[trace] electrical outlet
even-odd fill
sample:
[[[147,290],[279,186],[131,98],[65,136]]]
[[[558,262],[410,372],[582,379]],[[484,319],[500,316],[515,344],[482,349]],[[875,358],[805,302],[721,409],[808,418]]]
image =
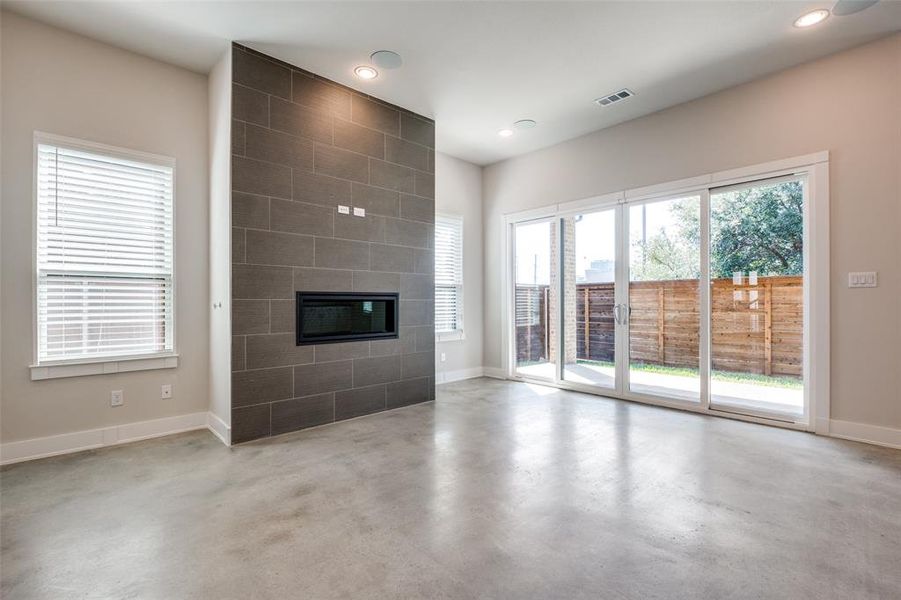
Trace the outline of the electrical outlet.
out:
[[[338,205],[338,213],[341,214],[349,215],[350,213],[350,209],[348,206],[342,205]]]
[[[123,390],[113,390],[111,392],[110,403],[112,407],[122,406],[124,403],[124,394]]]
[[[442,352],[441,354],[440,352],[440,360],[441,362],[445,362],[446,360],[446,353]]]
[[[365,217],[365,208],[358,207],[354,207],[353,210],[353,215],[359,217]]]
[[[876,272],[849,272],[848,279],[848,288],[877,287],[878,281]]]
[[[165,384],[161,386],[161,399],[168,399],[172,398],[173,393],[172,392],[172,384]]]

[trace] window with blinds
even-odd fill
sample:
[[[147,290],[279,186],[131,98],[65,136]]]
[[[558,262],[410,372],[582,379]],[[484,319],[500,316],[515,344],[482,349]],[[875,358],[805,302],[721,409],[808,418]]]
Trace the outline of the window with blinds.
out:
[[[436,333],[463,332],[463,222],[461,217],[437,216],[435,228],[435,321]]]
[[[36,139],[37,222],[36,227],[36,274],[37,364],[57,361],[123,358],[174,353],[173,222],[173,189],[174,163],[164,158],[149,160],[144,155],[74,143]]]

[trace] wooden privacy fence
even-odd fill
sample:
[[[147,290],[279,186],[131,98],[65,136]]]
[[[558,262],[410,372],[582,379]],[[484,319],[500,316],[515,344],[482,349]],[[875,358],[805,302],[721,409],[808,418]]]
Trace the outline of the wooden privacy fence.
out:
[[[758,277],[754,286],[745,278],[737,285],[731,278],[713,279],[711,289],[711,358],[714,369],[747,373],[801,376],[803,311],[802,278],[798,276],[785,277]],[[632,361],[671,366],[696,368],[699,363],[699,289],[697,280],[631,282],[630,287],[630,352]],[[575,319],[569,316],[567,327],[576,326],[577,359],[614,361],[614,283],[597,284],[576,284]],[[519,361],[543,360],[547,358],[548,286],[517,286],[517,357]],[[527,314],[532,315],[531,326],[522,320]]]

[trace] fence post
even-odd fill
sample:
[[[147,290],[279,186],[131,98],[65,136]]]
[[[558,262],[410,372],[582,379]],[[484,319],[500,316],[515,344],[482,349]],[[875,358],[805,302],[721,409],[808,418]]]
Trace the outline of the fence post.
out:
[[[661,364],[665,364],[665,299],[663,286],[661,285],[658,289],[657,299],[658,301],[657,319],[658,327],[658,360]]]
[[[584,315],[584,340],[585,356],[586,360],[591,360],[590,351],[590,325],[589,320],[590,316],[589,303],[589,287],[584,287],[584,305],[583,309]]]
[[[764,284],[764,289],[765,339],[764,349],[765,357],[765,375],[769,376],[772,375],[772,281],[768,279]]]
[[[544,307],[544,325],[543,329],[544,335],[544,350],[545,360],[550,360],[549,331],[550,327],[549,316],[549,287],[543,287]]]
[[[527,344],[526,355],[524,358],[525,361],[531,361],[531,331],[532,327],[531,308],[532,298],[531,293],[525,296],[527,301],[526,304],[527,313],[526,326],[526,340]]]

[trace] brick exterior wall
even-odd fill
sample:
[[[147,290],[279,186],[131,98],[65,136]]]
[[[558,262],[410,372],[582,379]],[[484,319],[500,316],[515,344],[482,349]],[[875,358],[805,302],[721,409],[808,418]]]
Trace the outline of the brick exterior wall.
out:
[[[577,351],[577,332],[575,324],[576,310],[576,296],[568,285],[563,299],[564,321],[563,339],[565,352],[564,359],[567,364],[575,362]],[[559,245],[557,241],[557,228],[552,224],[550,228],[550,257],[551,263],[550,274],[549,307],[551,316],[557,314],[559,303],[560,271],[560,258]],[[563,232],[564,250],[563,259],[564,281],[574,282],[576,274],[575,239],[575,221],[574,217],[563,218]],[[550,318],[548,325],[550,357],[557,357],[556,349],[559,342],[556,319]]]
[[[236,44],[233,48],[232,154],[232,442],[237,443],[434,399],[434,123],[430,120]],[[400,339],[303,346],[295,346],[295,291],[399,292],[400,296]],[[338,204],[366,208],[366,217],[338,214]]]
[[[565,364],[574,363],[577,357],[577,338],[576,315],[577,304],[576,291],[574,285],[566,285],[564,289],[564,301],[563,305],[564,315],[564,358]],[[563,258],[564,282],[576,282],[576,248],[575,217],[568,217],[563,219],[563,229],[564,253]]]

